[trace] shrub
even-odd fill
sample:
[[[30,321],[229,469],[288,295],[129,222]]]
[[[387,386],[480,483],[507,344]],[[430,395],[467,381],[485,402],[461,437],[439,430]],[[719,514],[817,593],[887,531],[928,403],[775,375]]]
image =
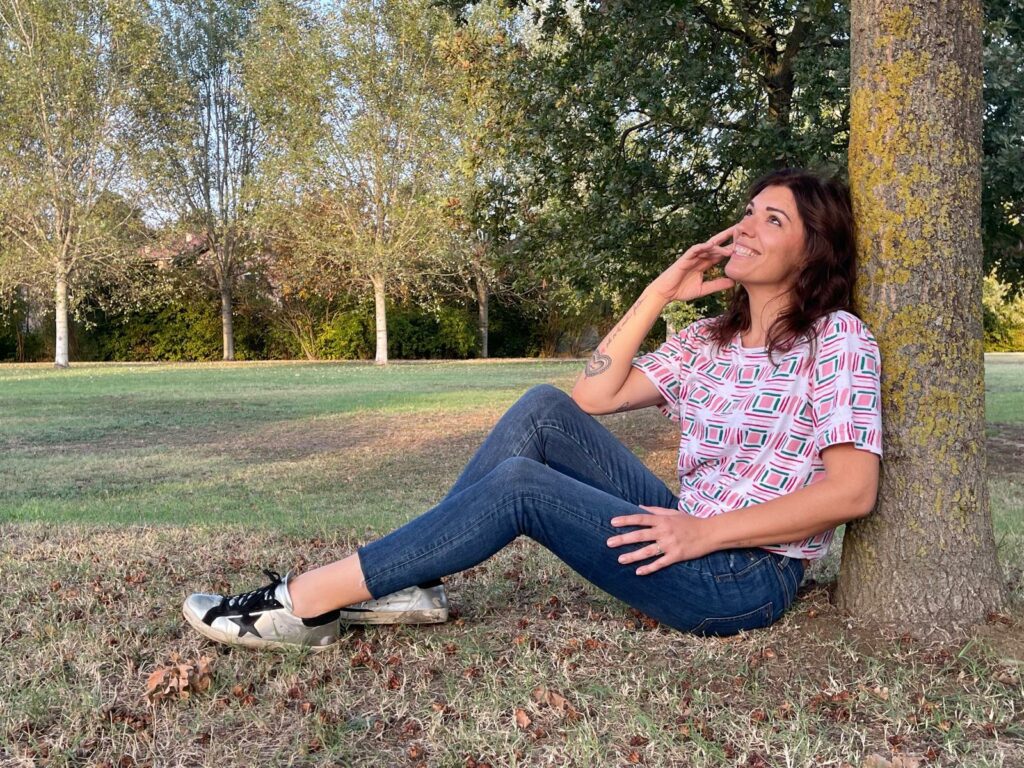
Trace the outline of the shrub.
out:
[[[986,351],[1024,351],[1024,293],[1019,293],[1015,296],[1011,296],[1011,286],[1000,281],[993,270],[983,281],[983,319]]]
[[[322,325],[316,344],[317,352],[320,357],[327,359],[372,359],[374,355],[374,335],[372,315],[364,310],[353,310],[336,314],[332,320]]]

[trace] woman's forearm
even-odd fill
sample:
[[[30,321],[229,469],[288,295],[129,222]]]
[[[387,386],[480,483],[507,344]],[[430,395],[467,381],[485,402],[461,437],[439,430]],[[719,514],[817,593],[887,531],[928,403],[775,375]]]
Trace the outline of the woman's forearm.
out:
[[[733,548],[780,544],[802,540],[831,529],[850,520],[867,515],[872,508],[874,499],[852,489],[848,484],[831,482],[827,479],[767,502],[717,515],[706,519],[712,541],[711,551]]]
[[[642,342],[664,308],[666,301],[649,289],[644,291],[597,347],[575,384],[572,395],[578,402],[587,402],[597,406],[612,402],[628,377],[632,362]]]

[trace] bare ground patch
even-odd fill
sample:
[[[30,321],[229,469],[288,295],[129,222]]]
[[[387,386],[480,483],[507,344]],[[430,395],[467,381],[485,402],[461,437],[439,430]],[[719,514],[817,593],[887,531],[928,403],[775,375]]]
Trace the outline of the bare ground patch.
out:
[[[988,432],[986,447],[988,468],[991,473],[1003,475],[1024,474],[1024,424],[1008,423],[988,424]]]
[[[257,584],[261,565],[304,568],[348,553],[360,542],[349,536],[308,538],[239,529],[121,528],[26,525],[0,529],[0,569],[4,576],[0,639],[0,765],[460,765],[861,765],[866,755],[911,757],[923,765],[1020,765],[1024,760],[1021,669],[1006,650],[1020,635],[1020,618],[1002,617],[974,634],[939,644],[873,634],[840,618],[829,605],[825,587],[810,583],[793,611],[772,629],[724,639],[695,638],[665,629],[584,582],[536,544],[522,539],[476,568],[446,579],[454,616],[443,626],[356,628],[326,654],[258,653],[213,646],[191,631],[180,617],[180,602],[197,588],[236,592]],[[185,659],[212,657],[212,686],[203,692],[151,706],[142,698],[147,676],[174,653]]]

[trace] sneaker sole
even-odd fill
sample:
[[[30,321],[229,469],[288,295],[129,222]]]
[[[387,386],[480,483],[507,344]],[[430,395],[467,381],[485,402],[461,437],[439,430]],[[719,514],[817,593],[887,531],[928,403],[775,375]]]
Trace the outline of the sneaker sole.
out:
[[[341,625],[364,624],[384,625],[389,624],[433,624],[446,622],[448,617],[447,609],[426,609],[402,611],[375,611],[346,613],[342,608],[339,620]]]
[[[184,610],[182,610],[182,615],[191,627],[208,639],[232,646],[253,649],[290,650],[303,649],[318,652],[329,650],[337,643],[337,639],[330,644],[316,646],[270,641],[259,638],[232,638],[222,634]]]

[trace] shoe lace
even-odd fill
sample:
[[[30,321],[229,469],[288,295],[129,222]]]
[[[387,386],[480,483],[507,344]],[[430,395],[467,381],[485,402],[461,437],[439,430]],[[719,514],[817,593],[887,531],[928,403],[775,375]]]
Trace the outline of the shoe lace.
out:
[[[279,604],[274,595],[277,587],[282,581],[282,577],[276,572],[263,568],[263,573],[271,580],[270,584],[248,592],[224,598],[222,602],[222,607],[228,610],[245,612],[253,609],[265,607],[269,603]]]

